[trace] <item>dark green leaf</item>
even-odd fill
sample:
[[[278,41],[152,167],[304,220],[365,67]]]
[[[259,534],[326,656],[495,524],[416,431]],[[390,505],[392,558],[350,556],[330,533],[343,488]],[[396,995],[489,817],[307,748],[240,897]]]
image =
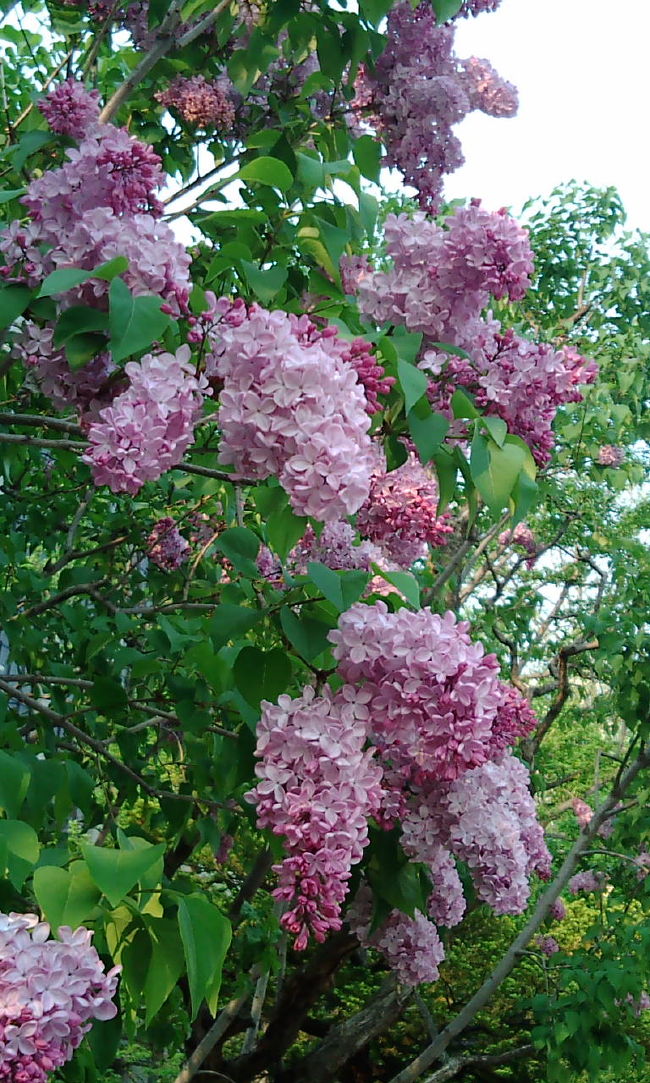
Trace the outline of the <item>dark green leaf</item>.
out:
[[[284,285],[288,274],[286,267],[274,266],[264,269],[259,268],[254,264],[242,259],[241,266],[249,286],[257,298],[264,304],[268,304]]]
[[[443,23],[453,18],[458,12],[462,5],[462,0],[431,0],[433,9],[436,15],[438,23]]]
[[[348,571],[336,571],[321,563],[311,561],[308,565],[308,576],[328,600],[341,612],[345,611],[360,598],[367,585],[369,578],[369,574],[360,570]]]
[[[398,592],[402,594],[411,605],[416,609],[420,609],[420,589],[417,580],[413,574],[406,571],[388,572],[381,570],[378,566],[373,565],[374,572],[386,581],[395,587]]]
[[[27,308],[34,293],[28,287],[19,285],[9,285],[0,290],[0,330],[9,327]]]
[[[457,389],[452,395],[451,404],[454,419],[464,418],[471,419],[475,419],[481,416],[473,401],[469,395],[461,389]]]
[[[220,534],[215,543],[215,547],[222,552],[227,559],[244,575],[250,578],[260,578],[260,573],[255,562],[259,551],[259,538],[250,530],[240,526],[227,529]]]
[[[61,315],[55,327],[52,341],[55,347],[60,347],[72,337],[84,332],[88,332],[105,330],[108,326],[108,315],[100,310],[81,305],[67,308]]]
[[[254,610],[231,604],[223,603],[217,607],[210,621],[210,633],[214,648],[218,649],[230,641],[239,638],[254,626],[261,618],[263,614],[260,610]]]
[[[4,847],[6,870],[12,885],[19,892],[25,880],[36,864],[39,858],[40,848],[37,836],[32,827],[20,820],[0,820],[0,842]]]
[[[305,607],[302,607],[299,617],[290,607],[286,606],[280,611],[280,621],[285,635],[303,658],[310,662],[314,660],[328,648],[329,644],[328,635],[333,626],[317,619],[304,612]]]
[[[20,811],[30,785],[31,775],[29,768],[16,757],[0,750],[0,805],[10,819],[15,819]]]
[[[241,694],[250,705],[257,708],[262,700],[275,701],[281,693],[285,692],[291,680],[292,669],[290,661],[285,651],[277,648],[266,652],[251,646],[242,649],[237,656],[233,670],[234,681]]]
[[[370,135],[363,135],[355,141],[353,149],[354,160],[363,176],[372,181],[379,183],[379,177],[381,165],[381,144],[376,138]]]
[[[115,363],[150,346],[154,341],[159,339],[170,324],[170,317],[161,311],[161,298],[151,295],[134,297],[124,282],[119,278],[115,278],[111,284],[109,295],[109,310],[110,348]]]
[[[423,397],[427,391],[429,380],[425,373],[400,357],[397,362],[398,379],[404,395],[406,412],[408,413],[419,399]]]
[[[428,463],[440,446],[449,429],[449,420],[443,415],[439,413],[433,413],[427,400],[423,398],[417,405],[417,408],[408,413],[407,420],[410,432],[417,449],[422,464]],[[419,409],[424,405],[424,410]]]

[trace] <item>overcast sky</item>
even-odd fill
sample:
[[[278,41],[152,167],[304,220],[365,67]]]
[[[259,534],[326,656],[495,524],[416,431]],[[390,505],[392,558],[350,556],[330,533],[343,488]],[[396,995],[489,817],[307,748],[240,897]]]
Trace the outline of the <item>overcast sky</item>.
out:
[[[489,210],[506,204],[517,212],[528,196],[547,193],[557,184],[570,179],[586,180],[599,186],[616,185],[628,212],[628,226],[650,231],[650,147],[648,111],[650,103],[650,0],[504,0],[497,12],[460,21],[456,38],[458,56],[475,55],[489,59],[499,73],[519,87],[520,107],[517,118],[497,120],[475,112],[457,127],[467,164],[445,182],[447,197],[480,196]]]

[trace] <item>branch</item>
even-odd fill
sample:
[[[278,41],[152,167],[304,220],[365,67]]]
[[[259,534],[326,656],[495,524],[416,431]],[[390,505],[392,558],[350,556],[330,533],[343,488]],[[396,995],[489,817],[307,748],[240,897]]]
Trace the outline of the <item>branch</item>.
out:
[[[616,780],[608,797],[594,813],[589,824],[580,834],[567,855],[556,877],[539,899],[531,917],[489,976],[462,1010],[440,1033],[411,1064],[393,1078],[389,1083],[412,1083],[437,1060],[442,1056],[452,1040],[461,1034],[483,1008],[515,967],[527,945],[540,928],[550,908],[559,896],[573,873],[579,859],[597,834],[598,830],[612,812],[639,773],[650,765],[650,742],[635,760]]]
[[[599,645],[597,638],[589,641],[579,641],[573,644],[569,644],[561,648],[558,655],[558,688],[556,697],[531,739],[524,744],[528,755],[534,756],[551,726],[560,713],[570,694],[568,659],[586,651],[597,649]]]
[[[87,734],[70,721],[68,717],[57,712],[25,692],[20,691],[5,680],[0,677],[0,690],[6,692],[10,699],[17,700],[63,729],[82,744],[92,749],[100,756],[129,777],[148,795],[157,799],[174,800],[195,805],[198,807],[205,806],[215,809],[230,808],[230,806],[210,799],[158,789],[149,783],[109,751],[104,743]]]
[[[86,450],[87,445],[83,443],[63,439],[55,440],[51,440],[35,437],[25,434],[18,434],[0,433],[0,442],[4,443],[15,444],[44,448],[82,452]]]
[[[188,1083],[192,1080],[211,1051],[220,1039],[228,1030],[248,998],[248,991],[231,1000],[221,1012],[211,1027],[205,1035],[175,1079],[173,1083]]]
[[[22,425],[30,427],[48,428],[68,433],[74,435],[81,435],[81,428],[76,423],[70,422],[60,418],[28,414],[19,414],[8,412],[0,412],[0,423],[15,425]]]
[[[469,1067],[496,1067],[529,1056],[535,1052],[535,1047],[531,1044],[527,1044],[499,1054],[478,1055],[464,1058],[459,1057],[450,1059],[440,1068],[427,1078],[423,1083],[441,1083],[454,1077]]]

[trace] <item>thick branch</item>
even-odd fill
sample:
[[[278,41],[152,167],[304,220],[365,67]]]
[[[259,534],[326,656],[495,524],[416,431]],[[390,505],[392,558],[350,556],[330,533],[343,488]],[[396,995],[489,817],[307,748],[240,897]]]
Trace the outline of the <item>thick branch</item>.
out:
[[[213,1048],[228,1030],[246,1002],[249,995],[248,991],[238,997],[231,1000],[221,1012],[213,1024],[187,1061],[185,1065],[175,1079],[174,1083],[190,1083]]]
[[[588,641],[581,641],[561,647],[558,656],[558,687],[557,694],[547,713],[530,740],[525,743],[527,756],[534,756],[545,736],[565,705],[570,693],[568,659],[584,652],[598,648],[600,642],[596,639]]]
[[[650,765],[650,743],[637,758],[615,781],[610,794],[594,813],[589,824],[580,834],[569,852],[556,877],[539,899],[531,917],[494,969],[465,1007],[440,1033],[411,1064],[392,1079],[389,1083],[412,1083],[437,1060],[441,1058],[451,1041],[465,1030],[475,1017],[490,1000],[496,991],[516,966],[527,945],[540,928],[550,908],[565,887],[575,869],[579,859],[597,834],[599,828],[608,818],[640,772]]]
[[[464,1058],[460,1057],[450,1058],[443,1066],[427,1077],[424,1083],[440,1083],[453,1078],[461,1072],[470,1067],[482,1068],[497,1067],[531,1055],[535,1052],[535,1047],[531,1044],[527,1044],[499,1054],[479,1055]]]
[[[288,1073],[292,1083],[327,1083],[337,1077],[338,1070],[374,1038],[383,1032],[396,1021],[413,993],[412,989],[398,985],[391,975],[379,991],[363,1009],[330,1030],[323,1042],[301,1062],[295,1074]]]

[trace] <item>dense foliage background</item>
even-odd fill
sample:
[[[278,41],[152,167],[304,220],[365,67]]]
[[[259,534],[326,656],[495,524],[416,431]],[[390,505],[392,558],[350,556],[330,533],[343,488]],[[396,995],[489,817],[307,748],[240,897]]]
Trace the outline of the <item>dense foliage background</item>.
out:
[[[472,107],[506,118],[515,108],[514,90],[490,69],[452,58],[453,19],[494,9],[494,2],[437,0],[417,8],[376,0],[346,4],[278,2],[25,3],[8,9],[0,26],[2,79],[0,361],[0,564],[0,910],[40,913],[52,928],[86,926],[106,967],[121,965],[117,1016],[97,1022],[56,1078],[74,1081],[278,1080],[287,1083],[434,1080],[643,1080],[648,1046],[650,670],[647,450],[650,259],[647,237],[628,233],[618,194],[571,183],[523,210],[535,263],[530,289],[468,287],[469,271],[505,220],[442,204],[440,185],[459,157],[451,126]],[[286,857],[286,832],[261,828],[251,799],[263,702],[344,685],[330,636],[352,607],[380,600],[392,615],[456,613],[537,714],[515,749],[529,773],[553,866],[547,883],[533,875],[528,910],[495,914],[461,861],[466,917],[445,931],[438,981],[404,981],[408,965],[361,942],[347,924],[299,952],[277,889],[277,867]],[[218,325],[215,297],[311,319],[302,341],[343,342],[336,363],[378,408],[367,425],[386,458],[368,501],[332,516],[314,486],[278,483],[280,468],[232,474],[243,455],[224,414],[248,347],[237,323]],[[412,253],[440,243],[428,269],[443,266],[442,240],[471,215],[453,256],[465,269],[447,290],[502,324],[489,375],[512,341],[530,343],[530,421],[479,384],[473,341],[435,311],[448,336],[438,340],[415,304],[401,324],[380,306],[408,309]],[[137,362],[152,353],[163,356],[165,395],[189,387],[179,410],[189,435],[162,451],[152,412],[141,413],[141,459],[135,473],[104,454],[99,415],[136,385]],[[370,940],[397,911],[414,921],[432,888],[423,862],[408,861],[396,824],[376,816],[352,872],[352,897],[363,877],[372,887]],[[97,138],[69,129],[36,103],[67,79],[84,80],[111,131]],[[562,355],[575,379],[536,430],[534,371]],[[350,413],[347,446],[331,473],[369,475],[364,439]],[[525,280],[524,242],[513,223],[494,264]],[[380,185],[382,161],[417,184],[419,197],[385,195]],[[318,410],[342,411],[323,369]],[[285,323],[258,315],[263,334],[277,334],[281,364]],[[102,188],[101,147],[109,147],[110,201]],[[589,383],[578,356],[596,361],[598,376]],[[402,258],[407,290],[389,278]],[[64,164],[76,186],[71,204],[62,178]],[[229,342],[232,371],[226,371],[219,335]],[[420,214],[415,229],[390,214]],[[0,1002],[1,1041],[12,1041]],[[192,372],[177,360],[188,343]],[[351,360],[344,344],[364,338]]]

